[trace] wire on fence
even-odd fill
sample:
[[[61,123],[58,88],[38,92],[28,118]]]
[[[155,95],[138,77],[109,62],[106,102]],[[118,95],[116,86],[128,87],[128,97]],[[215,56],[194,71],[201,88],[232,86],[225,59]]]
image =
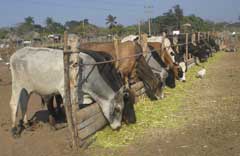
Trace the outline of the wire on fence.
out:
[[[96,62],[98,63],[93,63],[79,64],[82,66],[99,65],[104,64],[111,63],[119,61],[124,61],[122,60],[130,59],[134,57],[142,56],[145,54],[141,53],[138,53],[140,54],[130,55],[132,56],[123,57],[118,59],[114,59],[106,61]],[[164,47],[167,48],[178,46],[187,45],[185,42],[184,44],[180,44]],[[70,51],[66,52],[65,51],[64,55],[69,55],[75,53],[80,53],[80,51],[78,52],[68,52]],[[150,51],[145,51],[148,53],[157,52],[155,51],[162,50],[160,47],[159,49],[155,49]],[[203,40],[207,40],[205,39],[200,39]],[[191,42],[192,43],[187,43],[189,44],[193,43]]]

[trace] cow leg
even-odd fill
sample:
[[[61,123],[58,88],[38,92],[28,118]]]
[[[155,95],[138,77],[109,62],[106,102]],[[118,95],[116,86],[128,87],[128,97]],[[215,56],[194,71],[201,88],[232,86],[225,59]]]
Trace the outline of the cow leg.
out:
[[[55,98],[57,106],[56,109],[56,117],[59,119],[61,119],[64,114],[63,113],[61,107],[62,102],[63,104],[63,100],[61,96],[62,95],[56,95]]]
[[[16,119],[17,117],[18,107],[18,100],[20,97],[20,90],[15,91],[17,90],[14,87],[12,90],[12,94],[10,102],[11,113],[12,121],[12,128],[11,132],[13,137],[17,136],[16,135],[17,129]]]
[[[164,81],[162,84],[160,91],[160,98],[163,99],[164,99],[165,95],[164,94],[164,88],[166,87],[165,80]]]
[[[10,105],[12,112],[12,124],[13,122],[12,129],[12,134],[14,138],[19,137],[21,133],[24,128],[23,126],[24,120],[25,122],[27,121],[27,117],[26,113],[29,96],[26,90],[24,89],[18,89],[14,88],[15,91],[13,91],[10,103]],[[18,127],[16,124],[16,120],[18,109],[18,105],[20,105],[22,112],[22,118],[19,122]]]
[[[49,116],[48,120],[49,118],[49,123],[51,127],[55,130],[56,130],[56,126],[55,128],[56,124],[56,113],[54,108],[53,103],[54,96],[50,96],[48,97],[44,97],[44,101],[47,106],[47,108],[49,112]]]
[[[27,113],[27,109],[29,98],[29,92],[28,94],[27,90],[23,89],[21,93],[21,97],[19,103],[20,101],[20,106],[22,114],[22,119],[20,119],[24,121],[22,122],[27,125],[29,124],[28,122]],[[20,126],[22,126],[21,124]]]

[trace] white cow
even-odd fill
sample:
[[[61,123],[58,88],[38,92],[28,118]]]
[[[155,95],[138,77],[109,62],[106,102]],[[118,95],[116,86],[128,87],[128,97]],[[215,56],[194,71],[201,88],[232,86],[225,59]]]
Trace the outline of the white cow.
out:
[[[12,131],[14,136],[18,134],[19,130],[16,125],[16,118],[19,105],[22,112],[22,118],[25,124],[27,122],[27,115],[26,115],[28,99],[32,93],[36,93],[42,96],[49,96],[60,94],[65,99],[64,90],[64,78],[63,55],[63,50],[56,50],[45,48],[33,48],[27,47],[19,50],[11,56],[10,61],[11,70],[12,78],[12,94],[10,104],[12,115]],[[124,107],[123,94],[123,87],[120,76],[116,72],[115,68],[110,68],[108,63],[106,64],[100,68],[102,71],[106,70],[100,74],[98,66],[90,65],[83,66],[82,77],[83,81],[78,82],[82,84],[82,91],[89,94],[100,106],[106,118],[109,122],[111,127],[114,129],[121,127],[122,113]],[[78,55],[82,58],[84,64],[92,64],[96,63],[94,57],[86,52],[82,52]],[[99,54],[95,54],[99,61],[100,57]],[[107,77],[111,77],[109,81]]]

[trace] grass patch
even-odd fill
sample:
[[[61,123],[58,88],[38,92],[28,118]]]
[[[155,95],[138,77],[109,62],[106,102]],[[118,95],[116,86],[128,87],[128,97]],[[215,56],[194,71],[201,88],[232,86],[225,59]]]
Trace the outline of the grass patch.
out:
[[[203,67],[197,66],[193,66],[187,73],[187,83],[177,82],[177,87],[174,89],[166,89],[165,92],[167,97],[163,100],[155,101],[151,101],[143,96],[140,101],[135,107],[137,118],[137,123],[133,125],[123,125],[120,131],[112,131],[109,126],[103,130],[97,133],[94,137],[96,137],[96,142],[91,146],[96,146],[106,148],[116,148],[124,146],[129,144],[133,142],[137,138],[141,137],[148,129],[153,128],[170,128],[179,127],[183,122],[182,120],[177,118],[172,115],[176,113],[183,104],[183,100],[187,95],[187,90],[191,89],[193,85],[199,81],[195,76],[197,72]],[[205,63],[200,64],[206,68],[211,64],[212,64],[224,56],[224,52],[217,53]]]

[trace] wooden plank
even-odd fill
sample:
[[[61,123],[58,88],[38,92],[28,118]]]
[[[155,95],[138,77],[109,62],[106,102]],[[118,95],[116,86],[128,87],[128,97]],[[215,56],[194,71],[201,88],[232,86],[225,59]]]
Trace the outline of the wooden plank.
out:
[[[97,132],[99,130],[103,128],[107,123],[106,119],[103,117],[102,113],[98,113],[97,115],[92,118],[94,119],[90,119],[85,121],[90,124],[86,124],[84,125],[88,125],[86,127],[78,131],[80,139],[82,140],[86,139],[90,136]],[[91,123],[90,122],[90,121],[91,120],[95,121]],[[83,124],[85,123],[81,123]]]
[[[78,111],[76,114],[77,120],[78,118],[78,123],[80,123],[84,122],[84,121],[89,119],[90,117],[95,115],[96,114],[103,111],[101,110],[100,106],[96,103],[95,103],[91,105]]]
[[[77,127],[78,130],[81,130],[91,125],[92,124],[94,124],[98,118],[104,118],[105,120],[105,118],[102,112],[98,112],[98,113],[92,115],[94,116],[92,116],[86,120],[81,123],[78,124]],[[107,125],[107,121],[106,119],[106,123]]]
[[[135,90],[136,91],[140,90],[145,87],[144,86],[144,85],[142,81],[140,81],[136,83],[132,85],[131,84],[131,88]]]

